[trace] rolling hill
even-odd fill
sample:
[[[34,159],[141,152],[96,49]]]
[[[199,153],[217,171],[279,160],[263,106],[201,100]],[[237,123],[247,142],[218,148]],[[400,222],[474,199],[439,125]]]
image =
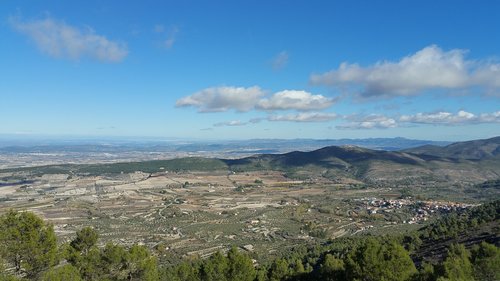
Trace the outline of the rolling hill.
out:
[[[435,156],[458,159],[467,159],[480,160],[498,157],[500,156],[500,137],[493,137],[495,138],[454,143],[443,147],[432,145],[428,145],[402,150],[405,152],[423,155]]]
[[[423,146],[418,148],[401,151],[391,151],[373,150],[352,146],[331,146],[309,152],[292,152],[284,154],[266,154],[232,160],[223,160],[231,169],[239,171],[262,169],[277,169],[287,171],[290,175],[298,177],[322,176],[331,178],[350,177],[364,181],[377,182],[439,181],[468,182],[474,183],[492,179],[500,178],[500,137],[489,139],[455,143],[445,147],[431,146]]]
[[[276,170],[281,171],[291,178],[300,179],[323,179],[336,181],[348,178],[370,183],[382,183],[405,184],[441,182],[454,183],[468,183],[475,184],[490,180],[496,180],[500,178],[500,136],[490,139],[461,142],[442,147],[428,145],[401,151],[374,150],[355,146],[330,146],[307,152],[296,151],[282,154],[262,154],[236,159],[225,159],[194,157],[138,162],[83,165],[56,165],[16,169],[34,174],[55,173],[80,174],[105,174],[128,173],[139,171],[150,173],[166,171],[231,171],[242,172],[256,170]]]

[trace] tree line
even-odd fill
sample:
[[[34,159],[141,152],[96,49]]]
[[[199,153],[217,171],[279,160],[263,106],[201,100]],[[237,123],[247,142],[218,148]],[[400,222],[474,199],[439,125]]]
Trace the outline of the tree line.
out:
[[[113,243],[109,243],[102,247],[98,247],[99,234],[93,228],[87,227],[77,231],[75,239],[67,243],[58,246],[53,226],[31,212],[17,212],[12,210],[0,216],[0,280],[11,281],[19,280],[66,281],[91,280],[144,280],[148,281],[169,280],[177,281],[218,280],[224,281],[285,280],[307,280],[376,281],[380,280],[393,281],[500,280],[500,248],[495,245],[483,242],[468,249],[462,244],[451,244],[444,259],[434,264],[423,262],[417,266],[411,255],[422,243],[424,239],[450,239],[470,228],[498,220],[500,199],[458,214],[454,213],[444,217],[416,232],[402,236],[359,236],[332,240],[325,244],[310,247],[300,246],[287,254],[267,264],[259,264],[244,252],[234,246],[226,252],[218,252],[206,259],[185,260],[175,265],[159,266],[156,255],[145,246],[137,245],[126,247]]]

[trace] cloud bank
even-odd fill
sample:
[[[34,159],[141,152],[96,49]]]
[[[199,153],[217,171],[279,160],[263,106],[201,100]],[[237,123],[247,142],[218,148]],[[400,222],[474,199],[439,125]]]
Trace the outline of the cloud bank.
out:
[[[370,66],[361,66],[357,64],[342,63],[339,68],[323,74],[311,75],[310,80],[313,85],[326,85],[349,91],[358,98],[387,98],[418,95],[437,90],[453,90],[457,93],[477,93],[477,90],[489,94],[500,93],[500,64],[492,61],[482,61],[466,59],[467,51],[459,49],[444,51],[435,45],[431,45],[415,53],[395,61],[382,61]],[[268,115],[245,121],[231,121],[214,124],[214,126],[241,126],[258,123],[263,121],[276,122],[327,122],[338,120],[337,129],[385,129],[421,125],[456,126],[478,124],[500,124],[500,111],[489,113],[473,113],[462,110],[455,112],[441,111],[399,115],[371,114],[361,114],[341,115],[331,112],[325,112],[335,104],[338,99],[315,94],[302,90],[284,90],[270,94],[256,86],[248,88],[240,87],[217,87],[204,89],[191,95],[177,100],[176,107],[188,106],[197,108],[199,112],[224,112],[233,110],[238,112],[263,111]]]
[[[447,112],[425,113],[418,113],[413,115],[387,116],[380,114],[376,114],[362,115],[358,114],[348,115],[339,115],[334,113],[320,112],[302,112],[295,114],[287,114],[269,115],[266,117],[254,118],[245,122],[238,120],[216,123],[213,127],[234,126],[242,126],[259,123],[263,121],[276,122],[294,122],[298,123],[319,122],[328,122],[336,120],[341,120],[345,122],[334,127],[341,130],[357,130],[386,129],[400,127],[406,127],[416,125],[456,126],[478,124],[493,124],[500,123],[500,111],[476,114],[461,110],[456,113]]]
[[[483,123],[500,123],[500,110],[492,113],[482,113],[478,115],[465,111],[461,110],[455,114],[448,112],[426,113],[418,113],[414,115],[404,115],[399,118],[399,122],[403,122],[421,124],[450,125],[480,124]]]
[[[390,117],[382,115],[374,115],[360,116],[356,115],[352,116],[344,116],[343,119],[347,120],[347,123],[336,126],[339,129],[384,129],[388,128],[401,127],[418,124],[434,125],[438,126],[454,126],[480,124],[500,123],[500,111],[489,113],[474,114],[466,111],[461,110],[456,113],[446,112],[442,111],[433,113],[417,113],[413,115],[402,115],[398,117]]]
[[[127,46],[123,43],[116,42],[108,39],[104,36],[97,34],[90,28],[86,28],[80,29],[49,17],[45,19],[41,20],[24,21],[16,17],[10,17],[9,22],[14,29],[19,32],[28,36],[42,52],[57,58],[64,58],[74,60],[78,60],[83,57],[87,57],[104,62],[121,62],[128,54]]]
[[[396,62],[382,61],[370,66],[363,67],[358,64],[342,63],[338,68],[322,74],[312,74],[309,81],[314,85],[325,85],[344,89],[347,88],[356,93],[359,98],[388,98],[398,96],[410,96],[419,94],[427,90],[440,89],[465,89],[471,87],[482,87],[495,90],[500,89],[500,64],[491,62],[481,62],[473,60],[467,60],[465,56],[467,52],[458,48],[448,51],[444,51],[435,45],[431,45],[411,55],[405,57]]]
[[[247,88],[241,87],[219,87],[207,88],[193,94],[177,100],[176,107],[185,107],[190,106],[198,108],[198,112],[221,112],[231,110],[242,112],[248,111],[254,109],[267,111],[286,110],[309,111],[325,109],[333,105],[334,99],[327,98],[321,95],[314,95],[306,91],[290,90],[286,90],[275,93],[268,98],[263,98],[266,92],[256,86]]]

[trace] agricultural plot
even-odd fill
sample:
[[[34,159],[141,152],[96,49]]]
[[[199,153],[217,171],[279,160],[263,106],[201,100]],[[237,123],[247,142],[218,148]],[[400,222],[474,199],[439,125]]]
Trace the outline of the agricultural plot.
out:
[[[157,251],[161,261],[165,263],[196,256],[206,257],[220,250],[224,251],[232,245],[238,245],[260,260],[270,258],[289,248],[301,244],[312,244],[344,236],[401,231],[416,228],[434,215],[445,211],[449,208],[465,208],[471,205],[446,202],[435,202],[401,198],[400,190],[382,187],[372,188],[355,180],[347,178],[333,181],[323,178],[302,180],[288,178],[283,171],[260,171],[240,172],[219,170],[215,171],[195,172],[182,171],[176,172],[163,170],[153,173],[138,172],[95,174],[31,174],[26,170],[5,172],[1,174],[0,201],[0,213],[4,212],[10,208],[33,211],[53,223],[60,242],[68,241],[77,230],[85,226],[91,226],[97,229],[101,236],[101,244],[111,241],[126,245],[137,243],[144,244]]]

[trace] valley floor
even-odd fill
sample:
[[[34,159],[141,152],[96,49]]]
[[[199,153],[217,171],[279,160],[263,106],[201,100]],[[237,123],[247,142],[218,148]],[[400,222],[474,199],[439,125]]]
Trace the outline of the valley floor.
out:
[[[85,226],[92,226],[100,232],[101,243],[112,241],[125,245],[144,244],[159,251],[162,262],[171,262],[182,256],[209,256],[219,250],[226,251],[233,245],[238,245],[260,260],[270,259],[284,251],[297,245],[311,244],[338,237],[369,233],[377,234],[402,232],[421,227],[422,224],[440,214],[474,205],[474,200],[462,197],[460,192],[452,198],[442,194],[447,200],[424,200],[422,193],[417,200],[410,196],[406,199],[400,199],[407,188],[370,187],[354,180],[346,179],[340,183],[321,179],[302,181],[287,178],[282,172],[274,171],[240,172],[175,172],[163,171],[151,174],[141,172],[94,176],[88,175],[48,174],[33,176],[25,172],[4,172],[0,176],[3,180],[0,184],[0,214],[12,209],[33,211],[54,224],[56,233],[60,241],[68,241],[73,238],[75,232]]]

